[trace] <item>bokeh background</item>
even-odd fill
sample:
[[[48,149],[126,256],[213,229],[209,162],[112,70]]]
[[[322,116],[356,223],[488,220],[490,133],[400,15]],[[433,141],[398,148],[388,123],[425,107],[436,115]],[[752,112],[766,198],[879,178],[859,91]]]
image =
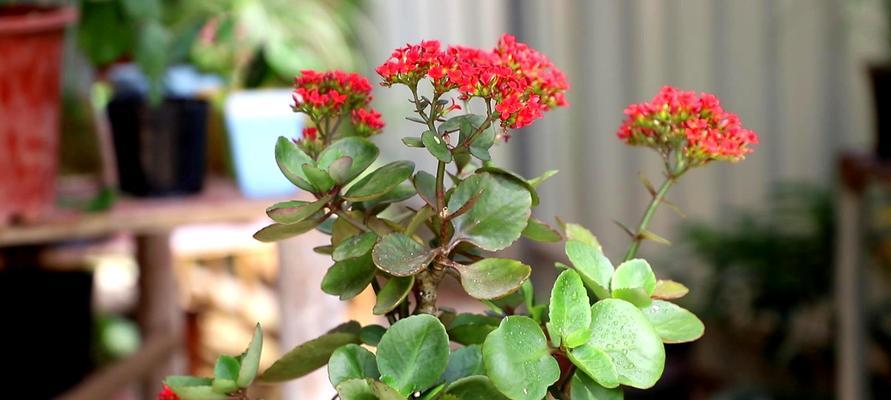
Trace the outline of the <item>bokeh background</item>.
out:
[[[298,136],[300,121],[289,117],[287,87],[301,68],[359,71],[378,83],[373,69],[397,47],[425,39],[490,49],[502,33],[511,33],[549,56],[568,75],[570,107],[555,110],[493,150],[497,161],[529,178],[555,168],[561,172],[542,186],[538,219],[576,221],[592,229],[613,259],[622,254],[629,238],[614,222],[635,225],[650,198],[638,177],[660,180],[660,160],[654,153],[624,146],[615,136],[626,104],[648,100],[664,85],[713,93],[761,138],[753,154],[738,164],[720,163],[689,172],[668,196],[681,212],[661,208],[651,229],[672,241],[671,247],[647,242],[642,251],[660,275],[687,283],[693,292],[680,303],[700,314],[708,327],[703,340],[671,348],[666,375],[652,392],[627,391],[627,398],[756,399],[881,399],[891,395],[891,237],[891,196],[886,188],[887,160],[875,154],[880,135],[877,121],[889,112],[875,103],[872,68],[888,64],[891,10],[886,0],[488,0],[284,0],[172,1],[83,0],[71,1],[1,2],[0,7],[69,6],[80,10],[80,22],[67,25],[63,38],[59,165],[54,211],[0,221],[0,313],[4,346],[23,341],[14,356],[36,369],[61,356],[84,361],[61,364],[39,378],[27,367],[14,378],[46,384],[30,398],[50,398],[85,387],[91,373],[107,371],[151,343],[144,315],[147,290],[162,290],[181,311],[182,352],[166,367],[206,374],[216,353],[239,353],[258,319],[269,329],[264,362],[349,318],[370,322],[368,294],[344,305],[317,289],[329,261],[311,252],[324,238],[313,234],[275,246],[255,243],[250,235],[265,222],[262,205],[294,195],[259,169],[260,183],[246,183],[247,167],[270,162],[276,135]],[[206,103],[206,131],[196,165],[204,171],[198,189],[157,193],[122,186],[128,175],[111,110],[133,94],[145,101],[174,97]],[[375,139],[385,160],[410,159],[429,172],[435,165],[420,151],[404,147],[398,139],[419,133],[407,117],[407,89],[376,87],[374,104],[388,124],[384,134]],[[520,241],[511,254],[532,262],[538,290],[547,294],[563,249]],[[323,372],[281,388],[261,388],[267,398],[320,399],[332,396]],[[145,286],[149,243],[165,248],[177,287]],[[137,379],[106,381],[112,399],[139,399],[159,388],[147,367]],[[81,230],[90,221],[138,216],[152,219],[173,216],[163,235],[147,235],[142,224]],[[27,236],[48,226],[77,232],[44,240]],[[455,291],[446,294],[449,305],[483,309]],[[250,107],[234,101],[259,89],[264,95]],[[1,44],[0,67],[13,65],[12,49]],[[60,321],[58,303],[83,304]],[[148,174],[162,170],[163,161],[141,164]],[[842,180],[841,159],[853,165]],[[7,125],[17,117],[5,108]],[[69,340],[57,340],[63,327]]]

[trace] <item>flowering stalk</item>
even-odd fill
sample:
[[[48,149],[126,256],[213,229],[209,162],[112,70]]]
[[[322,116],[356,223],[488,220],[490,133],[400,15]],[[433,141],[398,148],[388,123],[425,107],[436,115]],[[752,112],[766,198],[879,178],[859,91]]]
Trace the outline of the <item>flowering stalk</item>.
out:
[[[677,176],[669,175],[654,195],[641,220],[623,259],[625,261],[631,260],[635,257],[644,238],[644,234],[647,230],[651,220],[657,209],[662,202],[669,189],[678,178]]]

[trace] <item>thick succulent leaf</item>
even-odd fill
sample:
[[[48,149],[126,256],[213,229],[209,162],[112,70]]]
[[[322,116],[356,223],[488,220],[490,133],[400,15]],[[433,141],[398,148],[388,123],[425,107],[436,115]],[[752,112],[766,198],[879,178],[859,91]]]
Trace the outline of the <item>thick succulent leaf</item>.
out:
[[[687,294],[689,290],[685,285],[671,280],[657,280],[655,287],[652,293],[651,297],[655,299],[669,300],[681,298]]]
[[[424,171],[418,171],[413,178],[412,182],[418,194],[426,203],[432,207],[435,207],[436,200],[435,185],[435,176],[432,175]]]
[[[587,242],[571,239],[565,243],[565,252],[575,268],[579,273],[584,283],[597,297],[602,299],[610,297],[609,286],[610,288],[610,280],[614,273],[614,269],[612,264],[598,246],[594,246]]]
[[[381,338],[386,331],[386,328],[380,325],[373,324],[361,328],[359,335],[362,343],[371,346],[377,346]]]
[[[555,175],[560,171],[557,170],[547,170],[541,175],[537,177],[528,180],[528,183],[534,188],[536,188],[544,182]]]
[[[359,337],[356,333],[339,331],[328,333],[294,348],[272,364],[261,376],[260,380],[264,382],[280,382],[294,379],[304,376],[326,364],[334,351],[342,346],[352,343],[359,343]]]
[[[403,137],[401,140],[407,147],[422,148],[424,147],[424,144],[421,138],[413,137]]]
[[[410,237],[401,233],[392,233],[383,237],[373,249],[372,254],[373,260],[375,265],[382,270],[394,276],[411,276],[421,271],[432,261],[434,254],[429,248],[415,241]]]
[[[255,328],[251,341],[241,357],[238,375],[236,382],[239,387],[244,388],[248,387],[253,381],[257,374],[259,366],[263,343],[263,334],[259,322]]]
[[[489,378],[481,374],[474,376],[469,376],[456,381],[447,387],[446,393],[455,397],[461,400],[507,400],[507,397],[501,394]]]
[[[646,307],[650,305],[652,301],[651,297],[647,295],[645,289],[641,288],[620,288],[612,291],[612,296],[615,298],[624,300],[631,303],[640,308]]]
[[[411,176],[414,169],[414,163],[407,161],[397,161],[385,165],[370,173],[351,186],[343,196],[346,199],[352,201],[361,201],[370,200],[385,195]]]
[[[370,210],[376,207],[386,204],[397,203],[408,199],[412,197],[416,194],[415,190],[412,184],[406,181],[398,185],[388,192],[381,196],[371,200],[365,201],[361,203],[362,207],[366,210]]]
[[[489,165],[477,168],[476,173],[487,173],[507,179],[519,185],[529,192],[531,199],[531,206],[537,206],[540,200],[536,190],[529,183],[525,178],[511,171]]]
[[[484,315],[465,313],[457,315],[448,325],[448,333],[451,340],[464,345],[482,344],[489,333],[497,328],[500,323],[500,319],[493,317]]]
[[[321,287],[325,293],[338,296],[342,300],[347,300],[352,298],[359,294],[369,285],[375,274],[375,268],[369,255],[337,262],[329,268],[322,280]]]
[[[339,159],[347,156],[351,159],[350,167],[347,173],[338,172],[339,177],[342,182],[350,182],[358,176],[370,166],[379,155],[379,149],[367,139],[359,137],[352,136],[340,139],[335,141],[319,154],[317,166],[324,170],[330,170],[331,166]]]
[[[591,324],[590,301],[580,275],[575,270],[566,270],[559,275],[552,289],[550,300],[549,311],[550,320],[546,325],[552,344],[556,347],[574,348],[587,342],[591,334]]]
[[[519,289],[523,282],[527,280],[531,272],[531,268],[527,265],[515,260],[496,258],[486,258],[470,265],[457,267],[462,285],[467,293],[473,297],[487,300],[500,298],[508,295]]]
[[[331,199],[332,195],[326,195],[313,202],[299,201],[290,201],[277,203],[267,208],[266,213],[275,222],[283,224],[294,224],[305,220],[313,216],[323,209]]]
[[[380,375],[377,368],[376,359],[374,354],[359,345],[351,343],[343,346],[334,351],[329,359],[327,368],[329,380],[334,387],[345,381],[351,379],[363,379],[365,378],[378,379]]]
[[[483,360],[488,376],[501,393],[513,400],[540,400],[545,396],[548,387],[559,379],[560,369],[556,360],[551,356],[546,337],[537,323],[528,317],[520,316],[509,316],[502,320],[500,326],[489,334],[483,346]]]
[[[703,335],[705,327],[701,320],[693,313],[673,303],[660,300],[654,300],[650,305],[642,309],[643,313],[654,327],[656,331],[665,343],[683,343],[697,340]]]
[[[434,132],[432,131],[426,131],[422,134],[421,138],[424,145],[431,154],[440,161],[448,163],[452,161],[452,154],[448,147],[447,143]]]
[[[624,400],[624,395],[622,389],[618,388],[608,389],[598,384],[581,372],[576,372],[573,376],[570,385],[570,395],[573,400]]]
[[[448,338],[445,328],[437,318],[431,315],[421,314],[402,319],[391,326],[383,336],[377,348],[377,358],[378,368],[382,376],[381,380],[395,389],[404,396],[426,389],[434,385],[447,367],[449,351]]]
[[[401,395],[394,389],[381,382],[370,379],[351,379],[340,383],[336,388],[338,395],[341,400],[405,400],[405,396]]]
[[[535,218],[529,218],[526,228],[523,230],[522,235],[527,238],[538,242],[551,243],[558,242],[563,239],[559,232],[549,226],[545,223]]]
[[[328,168],[327,173],[337,184],[342,185],[348,183],[353,177],[352,166],[353,162],[352,158],[348,156],[344,156],[333,161]]]
[[[302,166],[303,171],[309,181],[315,189],[315,193],[324,193],[329,191],[335,184],[334,179],[329,175],[327,171],[317,167],[315,165],[307,163]]]
[[[614,292],[618,289],[633,289],[638,288],[643,289],[647,297],[651,296],[656,286],[656,279],[655,275],[647,261],[642,259],[633,259],[624,262],[618,266],[613,274],[610,289]]]
[[[296,146],[294,142],[282,136],[277,139],[275,150],[275,157],[277,165],[285,177],[294,184],[305,190],[312,190],[312,186],[309,183],[306,176],[303,171],[302,166],[305,164],[315,164],[312,158]]]
[[[647,319],[639,309],[630,303],[620,299],[606,299],[597,302],[592,308],[592,335],[587,344],[606,353],[615,365],[619,383],[636,388],[645,389],[652,387],[660,377],[664,369],[665,357],[664,346],[661,339]]]
[[[332,256],[334,261],[343,261],[352,258],[360,257],[366,255],[371,252],[378,238],[376,234],[372,232],[365,232],[348,238],[339,243],[334,249]]]
[[[387,281],[376,296],[376,303],[373,309],[373,314],[378,315],[383,315],[393,310],[408,297],[414,284],[415,279],[413,275],[406,277],[393,277]]]
[[[463,347],[457,349],[450,354],[448,364],[439,381],[441,383],[449,384],[459,379],[476,375],[484,375],[485,371],[482,359],[482,352],[479,345],[472,345]]]
[[[286,239],[292,237],[308,232],[317,226],[322,222],[320,218],[313,217],[297,223],[291,224],[283,224],[275,223],[261,229],[253,235],[254,239],[263,242],[273,242]]]
[[[459,184],[448,200],[448,210],[457,210],[473,197],[477,196],[476,202],[470,210],[454,219],[455,236],[453,240],[469,242],[489,251],[496,251],[505,248],[518,239],[525,227],[531,212],[531,198],[528,191],[511,180],[486,173],[471,176]]]
[[[572,350],[567,354],[572,363],[587,375],[601,385],[608,388],[614,388],[619,386],[619,379],[617,370],[610,357],[607,353],[589,344],[585,344]]]
[[[588,244],[601,251],[601,245],[594,235],[587,229],[580,225],[572,223],[568,223],[564,225],[565,234],[568,240],[574,240]]]

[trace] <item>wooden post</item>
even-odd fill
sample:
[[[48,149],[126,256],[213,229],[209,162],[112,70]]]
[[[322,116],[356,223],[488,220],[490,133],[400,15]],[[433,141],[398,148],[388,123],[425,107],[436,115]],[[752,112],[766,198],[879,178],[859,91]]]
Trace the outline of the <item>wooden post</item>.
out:
[[[837,200],[837,238],[835,268],[835,299],[838,316],[836,387],[837,398],[841,400],[856,400],[869,398],[866,384],[866,369],[864,363],[864,334],[862,265],[862,230],[861,193],[843,184]]]
[[[183,344],[184,326],[184,315],[180,305],[176,282],[173,269],[173,259],[170,243],[169,231],[147,233],[136,236],[136,250],[139,269],[139,287],[138,320],[142,330],[143,339],[159,335],[170,335],[180,338],[179,342]],[[163,378],[168,375],[186,373],[184,352],[181,344],[168,354],[167,360],[158,364],[146,373],[143,382],[143,398],[149,399],[154,398],[161,387]]]

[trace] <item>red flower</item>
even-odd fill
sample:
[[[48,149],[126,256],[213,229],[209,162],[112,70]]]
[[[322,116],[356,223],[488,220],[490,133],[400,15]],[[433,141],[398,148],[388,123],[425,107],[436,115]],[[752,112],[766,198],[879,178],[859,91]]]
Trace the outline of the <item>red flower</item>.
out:
[[[691,166],[701,165],[713,160],[739,161],[752,151],[749,145],[758,144],[759,140],[756,133],[743,127],[738,116],[723,109],[717,97],[707,93],[697,94],[691,91],[681,91],[670,86],[664,86],[650,102],[629,105],[624,112],[627,117],[618,130],[617,136],[630,145],[641,145],[668,150],[682,151]]]
[[[157,394],[157,400],[180,400],[178,396],[173,391],[170,387],[164,384],[161,391]]]
[[[565,92],[569,87],[563,73],[553,65],[547,57],[523,43],[518,42],[512,35],[503,35],[493,52],[461,46],[451,46],[442,51],[438,41],[427,41],[397,49],[387,61],[376,69],[386,87],[399,82],[414,87],[422,78],[429,78],[437,95],[456,89],[463,101],[477,96],[488,102],[493,102],[502,126],[506,128],[517,128],[529,125],[542,116],[542,112],[560,106],[567,106]]]
[[[292,97],[294,101],[292,108],[297,112],[303,112],[315,119],[320,119],[333,117],[358,107],[366,107],[372,99],[371,92],[372,87],[367,78],[355,73],[348,73],[336,70],[321,73],[311,70],[303,70],[301,75],[295,78],[295,89]]]
[[[317,128],[313,127],[307,127],[303,129],[302,134],[301,140],[315,140],[317,136],[318,132]]]
[[[365,137],[373,135],[380,132],[384,126],[384,122],[381,118],[381,114],[372,108],[368,109],[358,108],[352,111],[351,120],[355,127],[358,134]]]

